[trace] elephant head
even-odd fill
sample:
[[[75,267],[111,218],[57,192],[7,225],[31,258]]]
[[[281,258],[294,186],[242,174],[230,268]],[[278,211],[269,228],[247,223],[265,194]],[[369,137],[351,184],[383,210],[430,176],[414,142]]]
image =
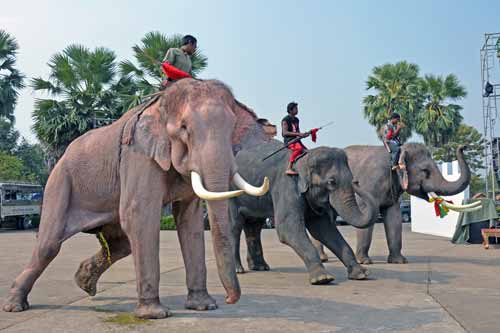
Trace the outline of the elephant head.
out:
[[[373,197],[368,193],[362,190],[357,182],[353,182],[353,178],[345,152],[341,149],[325,147],[321,147],[310,150],[308,154],[297,162],[297,170],[299,174],[298,186],[301,193],[305,195],[309,204],[313,209],[318,208],[326,208],[331,207],[350,224],[359,228],[365,228],[371,226],[375,221],[378,214],[378,208]],[[355,196],[357,193],[362,199],[362,207],[358,206]]]
[[[189,79],[183,79],[166,88],[158,101],[149,107],[141,114],[136,116],[137,121],[125,128],[126,133],[132,130],[136,133],[127,137],[134,137],[134,147],[144,152],[160,166],[165,172],[173,168],[185,182],[191,183],[193,193],[207,202],[215,255],[220,279],[227,292],[226,302],[235,303],[240,298],[240,289],[236,273],[231,241],[228,214],[228,203],[225,199],[247,193],[251,195],[264,195],[268,189],[268,180],[259,188],[250,185],[238,174],[233,152],[234,146],[244,144],[245,138],[257,140],[266,138],[262,129],[259,133],[259,125],[254,114],[236,101],[228,88],[218,81],[204,81]],[[241,190],[228,191],[231,181]],[[254,135],[249,135],[250,131],[254,131]]]
[[[443,178],[441,171],[433,160],[431,154],[424,145],[413,143],[403,145],[401,152],[400,160],[405,162],[408,174],[408,186],[406,191],[410,194],[418,197],[427,200],[429,192],[435,192],[436,194],[445,196],[452,195],[462,192],[469,184],[471,176],[470,170],[464,158],[463,149],[465,148],[462,146],[457,149],[457,158],[461,172],[461,174],[458,180],[450,182]]]

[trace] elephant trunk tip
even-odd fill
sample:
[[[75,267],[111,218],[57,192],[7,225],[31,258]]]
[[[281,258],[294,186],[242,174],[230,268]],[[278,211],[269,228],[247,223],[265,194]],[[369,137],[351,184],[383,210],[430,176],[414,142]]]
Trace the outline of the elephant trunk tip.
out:
[[[235,291],[228,293],[225,300],[227,304],[233,304],[237,303],[241,296],[241,291]]]

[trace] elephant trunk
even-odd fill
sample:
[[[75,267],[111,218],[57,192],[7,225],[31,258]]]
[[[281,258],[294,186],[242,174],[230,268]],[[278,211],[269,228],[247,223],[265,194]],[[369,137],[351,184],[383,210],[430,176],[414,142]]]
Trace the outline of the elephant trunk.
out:
[[[427,192],[434,192],[439,195],[447,196],[450,195],[454,195],[463,191],[469,185],[471,177],[471,173],[468,165],[464,157],[463,151],[464,147],[462,146],[457,149],[457,158],[459,165],[461,174],[459,179],[455,181],[450,182],[445,179],[438,168],[431,173],[433,174],[430,178],[428,182],[423,184],[423,189]]]
[[[367,228],[374,224],[379,213],[377,204],[373,196],[369,193],[361,189],[357,182],[353,182],[352,187],[355,191],[349,190],[344,192],[344,195],[339,196],[335,195],[330,195],[330,203],[340,216],[344,218],[345,221],[356,228]],[[354,192],[359,195],[363,204],[361,210],[357,203]]]
[[[227,201],[209,201],[207,204],[214,251],[220,280],[226,291],[226,302],[230,304],[236,303],[239,299],[241,295],[241,292],[238,279],[236,273],[236,267],[234,257],[232,239],[230,235],[231,230],[228,221],[228,205]]]
[[[236,303],[240,299],[241,292],[236,272],[236,267],[234,257],[231,230],[229,222],[228,204],[228,200],[207,200],[208,214],[212,237],[213,248],[220,280],[227,293],[226,302],[230,304]],[[232,179],[232,174],[235,170],[233,154],[228,154],[226,158],[221,158],[221,152],[217,154],[209,154],[210,157],[203,159],[202,163],[204,172],[202,178],[204,184],[209,191],[219,193],[228,193],[230,183]]]

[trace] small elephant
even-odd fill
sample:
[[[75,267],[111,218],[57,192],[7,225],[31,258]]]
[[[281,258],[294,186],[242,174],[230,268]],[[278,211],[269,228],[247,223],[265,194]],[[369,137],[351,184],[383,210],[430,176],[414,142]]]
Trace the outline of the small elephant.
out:
[[[95,293],[95,283],[99,276],[114,262],[132,253],[135,266],[138,297],[138,304],[134,313],[140,318],[163,318],[169,315],[169,310],[159,302],[159,240],[161,207],[172,202],[183,257],[186,269],[188,294],[185,307],[199,310],[216,309],[216,301],[207,293],[204,236],[201,199],[207,199],[215,255],[220,279],[227,293],[226,303],[236,303],[240,296],[240,287],[237,278],[231,241],[227,198],[243,194],[244,190],[229,191],[230,181],[234,180],[239,188],[252,188],[238,175],[233,153],[234,145],[244,146],[245,136],[258,142],[255,116],[236,102],[229,89],[222,82],[185,79],[171,85],[149,103],[129,111],[111,125],[90,131],[72,142],[50,175],[46,188],[38,238],[30,263],[13,283],[3,310],[11,313],[28,309],[28,295],[37,279],[48,265],[57,255],[63,242],[77,233],[100,230],[109,245],[111,256],[109,263],[104,247],[92,258],[82,263],[76,277],[77,283],[90,294]],[[253,195],[261,195],[267,191],[267,184],[261,188],[253,188]],[[261,132],[260,139],[265,140],[265,133]]]
[[[362,188],[374,196],[383,218],[389,253],[387,260],[390,263],[402,264],[407,263],[407,259],[402,255],[402,217],[400,209],[400,197],[404,191],[400,183],[400,179],[396,173],[391,171],[390,156],[384,147],[374,146],[350,146],[345,149],[348,159],[349,166],[355,178],[359,180]],[[463,147],[457,148],[457,158],[461,172],[460,178],[453,182],[449,182],[445,180],[427,148],[423,144],[409,143],[402,146],[400,161],[406,165],[408,176],[408,186],[406,192],[414,196],[427,201],[429,198],[428,193],[433,192],[443,196],[452,195],[462,192],[468,186],[471,176],[470,170],[464,158]],[[357,230],[357,248],[356,255],[359,262],[363,264],[373,264],[368,254],[372,240],[373,226],[362,230]],[[322,252],[321,244],[316,244],[317,248]]]
[[[306,233],[306,228],[313,237],[320,240],[335,253],[347,268],[349,279],[363,279],[367,277],[367,271],[358,264],[352,250],[339,232],[334,221],[338,213],[349,223],[357,227],[368,227],[374,222],[378,212],[373,195],[361,190],[359,185],[355,182],[349,169],[346,155],[342,149],[323,147],[312,149],[295,163],[295,168],[298,172],[298,176],[285,175],[285,170],[290,152],[285,150],[264,161],[261,160],[274,151],[282,147],[283,143],[273,140],[257,147],[241,151],[235,156],[240,174],[251,182],[262,181],[265,176],[269,178],[271,188],[268,194],[259,198],[246,195],[231,199],[229,206],[235,244],[235,255],[238,272],[243,272],[239,251],[240,234],[244,228],[248,247],[248,265],[251,270],[269,270],[268,266],[264,259],[260,236],[262,225],[259,219],[273,215],[276,228],[280,241],[292,247],[304,262],[309,273],[310,284],[327,284],[335,278],[326,271],[317,252]],[[355,192],[364,199],[363,206],[358,207],[355,198]]]

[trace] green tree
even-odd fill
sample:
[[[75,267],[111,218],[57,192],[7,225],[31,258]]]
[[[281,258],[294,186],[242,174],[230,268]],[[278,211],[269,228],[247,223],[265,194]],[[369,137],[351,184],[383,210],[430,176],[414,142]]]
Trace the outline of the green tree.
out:
[[[141,43],[133,46],[133,50],[135,61],[127,60],[120,63],[120,72],[122,77],[118,83],[117,88],[122,99],[122,103],[125,109],[138,105],[141,101],[141,97],[158,91],[165,77],[161,69],[161,63],[168,49],[181,47],[182,43],[182,35],[177,34],[168,36],[159,32],[149,32],[142,38]],[[208,63],[207,57],[202,54],[199,49],[191,56],[192,64],[192,74],[195,77],[205,69]]]
[[[452,103],[465,97],[467,93],[464,86],[461,85],[458,79],[455,75],[451,74],[444,78],[440,76],[430,75],[426,75],[421,81],[421,90],[424,95],[424,105],[422,111],[417,115],[415,128],[417,133],[421,135],[428,146],[435,147],[439,147],[447,143],[458,129],[461,123],[463,118],[459,112],[463,109],[460,105]]]
[[[45,154],[40,144],[30,144],[24,137],[16,148],[14,152],[15,156],[23,162],[22,175],[24,178],[29,179],[38,183],[45,185],[48,177],[48,173],[47,166],[45,160]]]
[[[34,121],[33,128],[40,142],[48,148],[49,158],[56,159],[60,157],[70,142],[93,127],[94,117],[107,118],[116,117],[118,108],[116,95],[115,80],[116,71],[115,54],[111,50],[104,48],[98,48],[91,50],[81,45],[70,45],[61,52],[54,55],[49,62],[50,72],[48,80],[40,78],[34,78],[31,83],[35,91],[44,92],[53,97],[48,99],[36,99],[35,108],[32,116]]]
[[[447,143],[433,150],[433,158],[439,162],[450,162],[456,159],[456,149],[461,145],[466,145],[467,148],[464,151],[465,157],[473,174],[478,176],[480,171],[484,169],[484,145],[485,141],[481,133],[471,126],[462,123],[458,127],[456,131],[451,135]]]
[[[366,96],[363,101],[364,105],[364,115],[370,124],[376,127],[377,132],[380,136],[380,130],[387,122],[392,112],[398,112],[406,126],[401,132],[400,139],[404,142],[410,137],[414,128],[414,121],[421,108],[422,102],[422,95],[420,91],[419,78],[419,69],[417,65],[409,63],[404,60],[395,64],[385,64],[374,68],[366,83],[367,90],[375,90],[376,94]]]
[[[16,57],[19,47],[17,42],[14,37],[13,37],[4,30],[0,30],[0,117],[4,117],[8,119],[13,126],[15,118],[14,115],[14,110],[19,94],[19,90],[24,87],[23,81],[25,77],[15,68],[16,62]]]
[[[3,117],[0,117],[0,152],[11,153],[16,146],[17,141],[19,137],[19,131],[15,130],[10,121]]]
[[[23,168],[23,164],[21,160],[16,157],[0,151],[0,180],[9,180],[7,181],[16,180],[25,180],[22,174]]]

